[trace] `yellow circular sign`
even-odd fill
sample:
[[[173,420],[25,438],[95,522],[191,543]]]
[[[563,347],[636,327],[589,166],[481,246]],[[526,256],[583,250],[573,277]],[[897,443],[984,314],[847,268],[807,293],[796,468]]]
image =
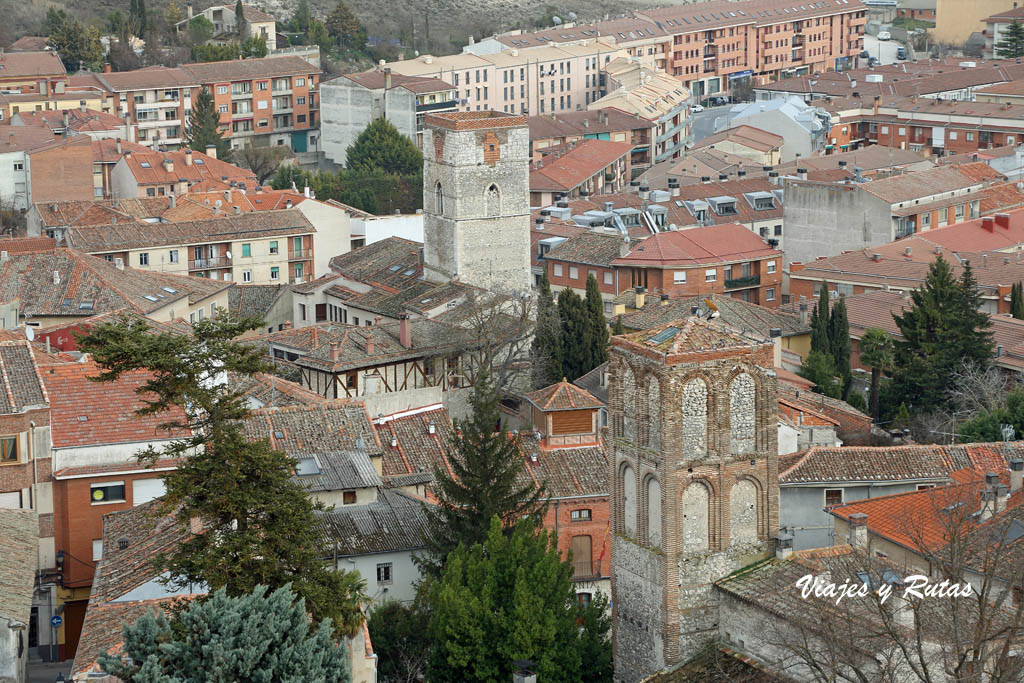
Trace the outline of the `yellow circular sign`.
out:
[[[104,491],[101,489],[94,489],[92,496],[94,500],[99,501],[103,500],[104,496]]]

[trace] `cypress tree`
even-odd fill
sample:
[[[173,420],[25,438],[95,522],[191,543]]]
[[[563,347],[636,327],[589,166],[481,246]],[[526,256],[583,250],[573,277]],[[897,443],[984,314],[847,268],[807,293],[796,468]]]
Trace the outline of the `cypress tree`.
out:
[[[1011,291],[1010,312],[1012,317],[1016,319],[1024,319],[1024,286],[1020,281],[1012,286]]]
[[[244,8],[241,0],[236,0],[235,10],[236,30],[239,36],[242,36],[245,31],[246,22],[244,14]]]
[[[812,313],[811,324],[811,350],[831,355],[831,348],[829,330],[830,313],[829,308],[829,295],[826,283],[822,283],[819,294],[819,299]]]
[[[186,143],[188,147],[196,151],[205,153],[208,145],[216,145],[217,158],[223,160],[229,159],[231,155],[230,143],[220,134],[220,115],[217,110],[213,95],[208,88],[204,86],[193,102],[193,108],[189,111],[186,126]]]
[[[603,308],[603,301],[595,275],[589,274],[587,281],[585,303],[591,348],[590,356],[584,374],[607,361],[608,355],[609,331]]]
[[[451,468],[434,465],[433,474],[437,506],[428,506],[429,527],[425,554],[418,559],[424,570],[435,576],[439,574],[449,553],[461,544],[467,547],[486,541],[492,518],[497,518],[508,529],[524,516],[539,512],[544,508],[545,490],[535,485],[530,477],[522,477],[524,465],[517,436],[510,436],[499,429],[500,421],[499,395],[485,370],[481,370],[470,397],[471,415],[468,419],[456,421],[450,449],[446,449],[446,459]]]
[[[559,296],[557,304],[558,311],[562,326],[563,352],[563,369],[564,375],[568,380],[572,381],[585,374],[589,356],[592,346],[589,339],[590,331],[587,322],[586,310],[582,299],[570,288],[566,286]]]
[[[842,394],[844,398],[848,393],[852,378],[850,366],[851,344],[849,333],[849,326],[845,298],[841,298],[833,305],[829,320],[829,345],[835,371],[840,378]]]
[[[611,333],[613,336],[617,336],[625,334],[625,330],[621,315],[616,316],[615,322]]]
[[[563,368],[563,334],[561,320],[553,298],[546,269],[543,273],[538,295],[536,331],[533,343],[534,371],[534,386],[538,388],[560,381],[565,375]]]

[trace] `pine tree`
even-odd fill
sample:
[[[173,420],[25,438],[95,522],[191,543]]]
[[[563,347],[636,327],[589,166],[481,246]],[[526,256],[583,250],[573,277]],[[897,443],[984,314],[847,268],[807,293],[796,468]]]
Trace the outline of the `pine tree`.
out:
[[[299,0],[298,4],[291,20],[292,27],[292,31],[298,33],[307,33],[310,28],[312,18],[308,2],[308,0]]]
[[[423,156],[413,141],[404,135],[387,119],[381,117],[373,120],[347,149],[346,168],[353,170],[369,171],[380,170],[388,174],[409,175],[421,172],[423,164]]]
[[[537,320],[533,345],[533,356],[536,360],[534,367],[534,387],[540,388],[560,381],[565,375],[563,371],[563,336],[561,320],[551,291],[546,269],[543,274],[538,294],[537,307]]]
[[[102,370],[96,381],[116,381],[127,373],[146,372],[151,376],[145,385],[146,405],[137,412],[144,415],[169,415],[165,429],[190,433],[161,449],[151,448],[139,454],[139,461],[150,464],[162,459],[177,459],[181,464],[164,476],[166,492],[160,499],[159,511],[186,528],[193,516],[203,521],[205,531],[157,556],[154,567],[169,573],[171,584],[178,587],[202,583],[214,591],[223,587],[233,596],[246,595],[262,585],[275,589],[291,584],[316,620],[331,618],[338,633],[353,634],[362,626],[363,582],[357,573],[330,570],[323,560],[323,541],[315,513],[324,506],[312,503],[303,485],[292,478],[294,462],[287,454],[273,449],[267,440],[249,441],[242,432],[240,423],[250,412],[245,398],[221,381],[222,372],[248,376],[265,370],[261,349],[234,340],[264,324],[259,319],[241,319],[225,312],[196,324],[191,335],[154,332],[143,319],[123,319],[94,326],[79,342],[80,348],[93,357]]]
[[[356,16],[343,0],[338,0],[338,3],[325,22],[327,30],[340,46],[360,50],[364,48],[366,43],[366,31]]]
[[[580,614],[571,580],[572,566],[561,559],[555,534],[536,529],[532,520],[521,520],[511,533],[503,533],[502,524],[495,518],[483,543],[460,547],[450,555],[442,577],[430,587],[431,616],[429,628],[434,647],[430,657],[428,680],[474,682],[511,681],[516,660],[530,660],[539,680],[548,683],[575,683],[582,680],[610,680],[610,654],[606,633],[592,633],[590,641],[605,650],[595,654],[576,624]],[[608,620],[583,619],[584,628],[607,629]],[[587,664],[600,668],[584,672],[582,658],[584,650],[594,659]]]
[[[609,329],[605,318],[603,301],[595,275],[589,274],[587,280],[585,304],[591,350],[584,374],[604,363],[608,360]]]
[[[877,328],[872,328],[867,330],[861,338],[859,344],[859,357],[862,364],[871,368],[870,408],[873,419],[877,421],[880,415],[879,406],[880,384],[881,373],[891,367],[893,362],[893,341],[884,330]]]
[[[1024,27],[1015,18],[1001,33],[1002,39],[995,46],[994,51],[997,57],[1005,59],[1012,59],[1020,57],[1024,57]]]
[[[830,318],[829,303],[829,295],[826,282],[821,284],[819,299],[812,312],[811,325],[811,350],[831,355],[831,345],[829,339],[829,322]]]
[[[231,150],[229,141],[222,136],[220,130],[220,118],[213,95],[208,88],[204,86],[194,100],[192,109],[189,111],[186,126],[186,143],[188,147],[196,151],[205,153],[207,145],[215,145],[218,159],[225,160],[230,159]]]
[[[133,624],[123,624],[125,650],[115,655],[100,653],[99,662],[105,671],[125,683],[182,683],[195,680],[199,671],[207,681],[317,681],[336,683],[351,683],[350,659],[345,644],[333,642],[330,622],[325,620],[314,630],[309,622],[303,602],[286,586],[268,595],[266,587],[259,586],[250,594],[233,597],[221,588],[208,599],[193,601],[177,615],[173,625],[163,614],[148,611]]]
[[[242,5],[242,0],[236,0],[235,13],[236,31],[240,37],[244,35],[246,31],[246,23],[243,4]]]
[[[813,383],[813,391],[835,398],[840,398],[842,391],[840,384],[837,380],[836,374],[831,355],[820,351],[811,351],[803,360],[798,374]]]
[[[1024,284],[1019,282],[1011,286],[1010,314],[1014,319],[1024,319]]]
[[[428,509],[430,520],[426,554],[418,559],[427,573],[437,576],[450,552],[461,544],[468,547],[486,541],[492,518],[498,518],[507,527],[512,527],[522,516],[537,513],[544,508],[544,489],[535,485],[531,477],[523,477],[523,463],[518,436],[511,436],[500,430],[499,396],[486,371],[480,370],[470,398],[472,413],[467,420],[456,421],[451,448],[444,454],[451,471],[446,467],[435,465],[433,470],[434,490],[438,503]]]
[[[852,381],[852,377],[850,365],[851,347],[849,328],[845,298],[841,298],[833,305],[829,320],[829,346],[835,371],[840,380],[843,399],[847,395]]]
[[[68,72],[76,72],[82,69],[91,69],[95,70],[101,67],[104,55],[104,51],[99,30],[93,26],[87,26],[75,20],[64,23],[50,36],[47,45],[56,51]]]
[[[612,336],[617,336],[625,334],[625,328],[622,319],[622,315],[616,316],[614,325],[611,332]]]
[[[899,314],[892,314],[903,337],[895,342],[893,383],[896,399],[914,412],[931,411],[946,404],[952,380],[951,371],[965,361],[973,361],[983,368],[991,362],[992,342],[988,328],[991,324],[986,314],[980,311],[981,299],[969,265],[965,266],[962,278],[956,280],[947,261],[940,255],[931,265],[925,283],[911,293],[912,306]]]
[[[139,37],[144,37],[148,28],[145,0],[131,0],[129,8],[129,23],[136,31],[135,35]]]
[[[589,355],[592,348],[586,310],[582,299],[571,288],[565,287],[559,296],[557,304],[558,311],[562,326],[563,352],[563,374],[570,381],[577,379],[587,372],[586,368],[589,360]]]

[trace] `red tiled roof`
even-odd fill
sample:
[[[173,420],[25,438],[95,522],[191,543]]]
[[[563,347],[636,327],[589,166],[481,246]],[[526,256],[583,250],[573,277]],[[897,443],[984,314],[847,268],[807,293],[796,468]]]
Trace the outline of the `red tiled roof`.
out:
[[[101,372],[93,362],[52,365],[43,367],[41,373],[51,399],[51,437],[54,448],[68,448],[166,440],[186,436],[187,432],[162,430],[158,425],[174,420],[185,420],[184,411],[177,408],[165,413],[143,416],[136,415],[135,411],[145,405],[146,395],[137,393],[150,379],[145,372],[130,372],[115,382],[98,382],[90,380]]]
[[[525,394],[525,398],[543,412],[554,411],[596,409],[602,407],[602,403],[587,391],[563,379],[562,381],[530,393]]]
[[[0,72],[0,79],[7,80],[32,77],[51,76],[63,77],[67,73],[59,56],[54,51],[39,51],[37,52],[21,52],[3,53],[0,58],[3,68]]]
[[[162,152],[148,150],[144,152],[134,152],[125,156],[124,161],[139,185],[162,184],[177,184],[181,178],[191,183],[206,180],[222,180],[242,182],[254,188],[258,185],[256,176],[250,171],[199,152],[185,150]],[[170,161],[172,170],[167,170],[164,165],[165,161]]]
[[[148,153],[153,150],[140,144],[123,140],[120,143],[121,152],[118,152],[118,140],[109,138],[105,138],[92,141],[93,155],[94,162],[105,163],[116,163],[123,155],[123,151],[129,151],[133,153]]]
[[[22,36],[8,46],[7,51],[12,52],[29,51],[27,52],[43,51],[47,48],[48,37],[44,36]]]
[[[980,182],[999,180],[1007,180],[1005,176],[986,163],[979,161],[974,162],[958,164],[953,165],[961,174],[973,180]]]
[[[861,189],[891,204],[907,201],[914,199],[967,188],[980,183],[953,167],[943,166],[877,180],[859,185]]]
[[[409,76],[393,73],[391,77],[391,88],[402,87],[414,93],[428,93],[455,90],[454,86],[440,78]],[[340,77],[372,90],[384,89],[386,82],[386,74],[377,70],[372,70],[364,72],[347,74]]]
[[[545,159],[541,168],[530,172],[530,187],[531,191],[544,190],[570,190],[578,186],[590,178],[600,173],[608,166],[631,152],[632,144],[628,142],[614,142],[590,139],[584,141],[563,156]]]
[[[111,131],[126,126],[125,121],[113,115],[104,112],[86,109],[85,111],[77,108],[60,111],[44,111],[20,112],[15,115],[25,126],[44,127],[52,131],[64,130],[64,114],[68,116],[68,128],[73,131],[84,132]]]
[[[203,84],[219,83],[291,75],[305,75],[318,74],[320,70],[304,59],[296,56],[269,57],[202,63],[182,64],[180,69],[190,77]]]
[[[784,142],[784,137],[762,130],[750,125],[744,124],[712,135],[695,144],[694,148],[702,148],[725,141],[741,145],[759,151],[766,152],[781,148]]]
[[[734,223],[728,223],[708,227],[662,232],[645,239],[626,256],[613,260],[614,265],[633,266],[646,265],[668,267],[693,266],[700,264],[714,264],[735,261],[745,261],[783,255],[780,250],[769,247],[763,239],[745,227]]]

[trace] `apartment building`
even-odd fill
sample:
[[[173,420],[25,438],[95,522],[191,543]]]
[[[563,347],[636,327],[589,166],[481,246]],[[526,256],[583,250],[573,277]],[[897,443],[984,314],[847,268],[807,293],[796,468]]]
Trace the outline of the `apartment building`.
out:
[[[985,44],[983,54],[986,59],[996,59],[995,46],[1005,39],[1005,32],[1009,25],[1014,22],[1020,23],[1024,22],[1024,5],[1014,2],[1011,8],[1005,8],[1005,3],[1002,3],[1004,8],[981,20],[984,25],[983,35],[985,40]]]
[[[75,81],[77,87],[93,89],[104,96],[103,111],[128,120],[138,127],[137,143],[153,148],[165,146],[174,150],[183,144],[185,124],[188,112],[192,107],[192,97],[201,84],[182,69],[156,66],[131,71],[93,74]]]
[[[55,112],[83,107],[92,110],[101,110],[104,99],[100,92],[93,90],[80,90],[70,89],[64,90],[64,82],[58,82],[58,86],[63,92],[49,93],[25,93],[12,91],[0,92],[0,123],[9,121],[13,115],[22,112]],[[74,77],[67,79],[71,81]]]
[[[577,143],[587,139],[607,140],[614,142],[629,142],[632,146],[630,165],[632,169],[649,167],[652,163],[651,142],[653,135],[654,121],[644,116],[635,116],[615,107],[608,106],[592,110],[529,117],[527,122],[530,130],[531,157],[534,161],[538,161],[546,148]]]
[[[239,213],[218,218],[170,223],[150,223],[143,221],[111,225],[73,226],[68,229],[66,238],[69,246],[103,258],[107,261],[145,271],[183,275],[246,284],[268,284],[301,283],[313,276],[313,238],[316,230],[298,209],[245,213]]]
[[[319,70],[300,56],[284,56],[182,65],[181,70],[213,94],[221,119],[222,132],[231,142],[232,148],[238,149],[250,144],[257,146],[288,145],[297,153],[317,149],[319,117]]]
[[[216,158],[216,150],[212,146],[207,148],[207,155],[186,148],[175,152],[160,151],[134,152],[126,148],[122,157],[115,164],[110,174],[110,191],[113,198],[125,198],[167,196],[188,193],[194,186],[205,186],[211,183],[217,186],[255,189],[258,185],[256,176],[249,171],[220,160]]]
[[[91,110],[83,106],[78,108],[71,108],[58,111],[30,111],[14,113],[11,118],[11,126],[21,126],[38,127],[47,129],[56,136],[86,135],[94,140],[109,139],[134,141],[136,127],[127,120],[96,110]]]
[[[628,142],[615,142],[591,139],[578,144],[571,142],[564,147],[548,147],[541,161],[535,161],[529,177],[531,206],[549,205],[558,195],[571,198],[617,192],[622,190],[630,180],[630,157],[633,146]]]
[[[36,52],[8,52],[0,51],[0,90],[9,91],[17,91],[21,93],[50,94],[63,93],[68,80],[66,70],[60,58],[55,52],[49,50]]]
[[[15,208],[27,210],[33,202],[63,199],[91,199],[94,195],[93,168],[91,140],[88,136],[60,137],[55,138],[51,131],[40,127],[8,126],[0,134],[0,199],[12,200]]]

